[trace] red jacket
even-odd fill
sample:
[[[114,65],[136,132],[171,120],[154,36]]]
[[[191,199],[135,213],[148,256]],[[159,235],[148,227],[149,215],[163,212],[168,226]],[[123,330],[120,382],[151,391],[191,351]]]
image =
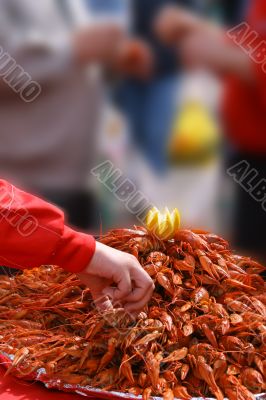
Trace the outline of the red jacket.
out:
[[[95,251],[95,241],[93,237],[85,234],[76,232],[65,225],[63,212],[42,200],[18,189],[6,181],[0,180],[0,265],[8,267],[20,269],[33,268],[42,265],[57,265],[70,272],[80,272],[88,265]]]
[[[248,84],[236,76],[229,78],[224,105],[224,116],[226,124],[226,128],[231,140],[235,145],[238,150],[248,153],[262,155],[266,155],[266,73],[262,70],[262,65],[251,60],[253,65],[255,78],[253,84]],[[247,20],[251,30],[256,31],[259,36],[252,45],[253,48],[262,43],[266,38],[266,0],[251,0],[251,6]]]

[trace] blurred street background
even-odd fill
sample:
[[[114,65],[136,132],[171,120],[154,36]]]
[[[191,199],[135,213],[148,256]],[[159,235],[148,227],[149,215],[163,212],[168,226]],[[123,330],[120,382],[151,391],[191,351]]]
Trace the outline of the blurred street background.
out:
[[[182,226],[215,232],[230,240],[234,248],[260,259],[265,258],[265,235],[264,230],[265,212],[260,204],[253,199],[225,171],[241,160],[247,160],[261,178],[265,178],[265,160],[266,140],[249,153],[249,145],[241,146],[241,129],[245,130],[245,116],[254,105],[254,101],[262,102],[261,106],[256,105],[256,112],[260,112],[260,129],[266,134],[265,116],[266,102],[260,99],[263,82],[261,88],[252,87],[252,97],[245,90],[245,85],[249,85],[234,66],[229,72],[243,83],[238,93],[240,98],[247,97],[242,113],[231,116],[237,98],[232,94],[226,105],[229,110],[231,124],[239,142],[230,134],[223,113],[228,74],[209,63],[188,63],[183,56],[190,48],[182,38],[169,47],[156,35],[155,20],[166,5],[182,7],[223,30],[226,43],[226,31],[249,19],[251,4],[246,0],[37,0],[0,0],[0,45],[3,51],[0,56],[0,176],[60,206],[65,210],[72,226],[98,235],[111,227],[129,227],[140,222],[127,209],[123,203],[91,174],[90,170],[108,159],[122,172],[124,178],[131,180],[139,191],[159,209],[177,207],[181,212]],[[25,102],[3,80],[7,65],[2,55],[6,51],[41,87],[41,94],[33,102]],[[207,40],[199,55],[212,48],[224,61],[228,55]],[[265,14],[259,14],[261,27],[265,36]],[[251,141],[256,142],[256,125],[249,133]],[[121,39],[121,50],[112,51]],[[233,123],[234,118],[241,121],[238,126]]]

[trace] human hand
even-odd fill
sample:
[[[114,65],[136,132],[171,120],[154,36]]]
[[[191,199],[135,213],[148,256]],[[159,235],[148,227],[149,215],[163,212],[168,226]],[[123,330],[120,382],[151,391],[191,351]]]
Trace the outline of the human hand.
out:
[[[129,254],[117,250],[100,243],[96,241],[96,250],[92,260],[85,270],[78,274],[80,281],[90,288],[92,296],[97,307],[104,310],[110,308],[117,303],[122,304],[126,311],[134,313],[140,312],[150,299],[154,289],[153,281],[140,265],[135,257]]]
[[[73,42],[73,46],[74,50],[75,58],[79,64],[86,64],[90,62],[98,62],[104,64],[111,63],[124,35],[123,31],[115,24],[105,24],[107,25],[102,25],[85,28],[79,31],[74,35]]]
[[[174,6],[168,6],[164,7],[155,19],[154,24],[154,29],[160,40],[164,43],[169,45],[173,45],[177,44],[178,40],[188,33],[194,30],[200,25],[200,21],[198,17],[182,8]]]
[[[114,68],[116,71],[131,77],[143,80],[146,80],[150,78],[153,72],[153,65],[154,63],[152,51],[148,45],[144,41],[136,39],[131,39],[129,38],[122,41],[118,49],[114,62]]]

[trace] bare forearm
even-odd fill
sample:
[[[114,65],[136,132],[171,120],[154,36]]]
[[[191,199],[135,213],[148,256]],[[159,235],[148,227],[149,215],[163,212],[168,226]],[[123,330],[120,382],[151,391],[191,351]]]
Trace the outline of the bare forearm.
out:
[[[228,47],[224,53],[224,60],[222,60],[222,68],[225,73],[231,73],[242,78],[243,80],[247,81],[252,81],[254,77],[253,73],[252,62],[248,55],[244,53],[241,49],[228,45]]]
[[[214,67],[217,67],[223,73],[230,73],[235,74],[247,81],[252,80],[252,62],[249,56],[240,48],[231,43],[227,39],[226,31],[224,27],[214,24],[206,20],[200,18],[196,18],[192,30],[195,34],[204,35],[215,43],[216,40],[217,46],[217,56],[216,61],[214,58]],[[208,42],[206,42],[206,46],[208,46]],[[220,52],[220,58],[219,55],[219,50]]]

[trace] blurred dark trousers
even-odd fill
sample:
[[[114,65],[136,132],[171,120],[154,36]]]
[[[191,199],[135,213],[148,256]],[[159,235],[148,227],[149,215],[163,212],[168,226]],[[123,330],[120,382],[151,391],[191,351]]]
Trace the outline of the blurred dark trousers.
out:
[[[218,0],[221,5],[222,10],[223,14],[223,18],[226,25],[233,26],[234,26],[240,23],[244,20],[245,20],[245,16],[247,15],[249,3],[252,2],[249,0]]]
[[[262,207],[262,203],[255,200],[248,191],[242,188],[240,184],[235,183],[236,197],[234,224],[235,229],[234,234],[234,244],[236,248],[241,250],[247,255],[253,256],[262,262],[266,263],[266,237],[265,233],[266,219],[266,212]],[[249,163],[250,167],[256,169],[258,173],[258,181],[262,179],[266,179],[266,157],[262,156],[260,157],[252,156],[245,154],[237,154],[237,156],[230,160],[230,166],[234,165],[243,160],[245,160]]]
[[[144,155],[146,159],[156,172],[163,173],[167,166],[167,141],[170,134],[176,109],[177,99],[177,82],[178,80],[176,75],[169,75],[160,77],[148,82],[130,81],[125,82],[119,90],[118,97],[118,102],[129,121],[130,127],[135,143]]]
[[[56,205],[64,211],[66,216],[66,223],[76,229],[79,230],[91,232],[93,233],[93,231],[99,229],[99,213],[97,209],[97,204],[96,199],[94,194],[86,190],[64,191],[47,190],[37,194],[45,200]]]

